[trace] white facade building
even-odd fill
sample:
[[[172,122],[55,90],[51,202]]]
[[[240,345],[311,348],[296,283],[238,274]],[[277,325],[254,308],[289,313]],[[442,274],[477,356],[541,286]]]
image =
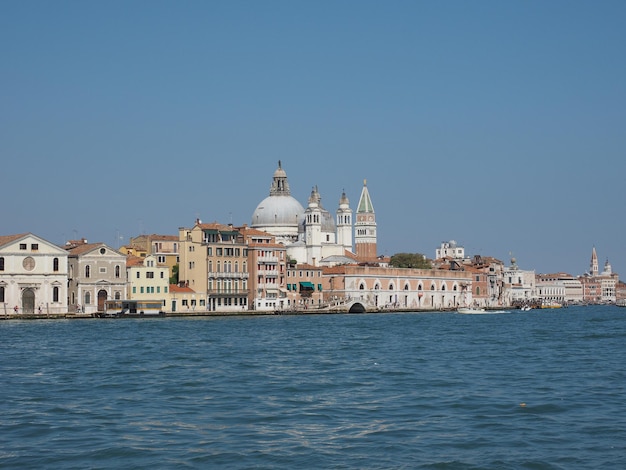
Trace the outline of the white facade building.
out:
[[[457,260],[466,258],[465,257],[464,247],[457,245],[456,241],[452,240],[448,242],[442,242],[440,248],[436,249],[435,259],[447,258],[451,258]]]
[[[35,314],[58,313],[68,313],[67,297],[68,271],[67,252],[61,248],[31,233],[25,233],[16,235],[0,236],[0,314],[15,313]]]

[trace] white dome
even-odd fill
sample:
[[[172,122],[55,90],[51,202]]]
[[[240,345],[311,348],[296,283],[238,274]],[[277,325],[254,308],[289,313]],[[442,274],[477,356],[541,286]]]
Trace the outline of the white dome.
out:
[[[282,242],[293,241],[297,239],[299,225],[304,219],[304,210],[301,204],[294,198],[290,195],[290,191],[286,173],[282,168],[281,162],[279,161],[278,169],[274,173],[273,180],[270,189],[270,195],[263,200],[257,207],[252,216],[251,227],[271,233],[277,237],[277,241]]]
[[[252,219],[252,228],[259,228],[283,226],[289,226],[297,228],[299,224],[304,218],[304,210],[302,206],[294,197],[285,195],[279,196],[268,196],[258,205],[253,214]]]

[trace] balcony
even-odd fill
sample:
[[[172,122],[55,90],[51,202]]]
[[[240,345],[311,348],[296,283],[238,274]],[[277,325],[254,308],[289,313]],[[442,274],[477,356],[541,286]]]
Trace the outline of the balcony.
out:
[[[208,272],[208,277],[218,279],[249,279],[249,273],[245,272]]]

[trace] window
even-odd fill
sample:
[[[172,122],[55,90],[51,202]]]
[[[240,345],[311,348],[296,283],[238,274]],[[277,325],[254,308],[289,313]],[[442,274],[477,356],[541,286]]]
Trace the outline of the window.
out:
[[[150,272],[152,271],[146,273],[146,278],[149,279],[154,279],[154,272]]]
[[[100,251],[100,254],[104,255],[106,253],[106,249],[104,248],[100,248],[99,253]]]
[[[115,278],[120,278],[120,266],[115,266]]]
[[[216,255],[218,256],[222,256],[223,251],[222,248],[217,248],[216,251]]]
[[[212,247],[207,247],[207,254],[208,256],[212,256]]]
[[[140,273],[138,270],[136,273],[136,278],[139,279],[140,277]]]
[[[101,267],[100,266],[99,271],[102,274],[106,274],[107,270],[107,268],[105,267]]]
[[[160,278],[163,279],[164,279],[164,273],[162,270],[160,273]]]
[[[85,299],[84,304],[86,305],[90,305],[91,303],[91,296],[90,292],[86,292],[85,295]]]
[[[5,262],[4,257],[0,257],[0,271],[4,271],[5,267]]]
[[[34,251],[38,251],[38,244],[34,243],[35,244],[31,244],[31,250]]]
[[[116,291],[115,294],[115,300],[120,300],[121,298],[121,293],[118,291]]]
[[[85,276],[86,278],[90,278],[90,274],[91,270],[89,265],[88,264],[85,268]]]
[[[135,294],[136,294],[136,286],[133,286],[132,289],[132,293]]]
[[[53,261],[53,270],[54,272],[58,272],[59,270],[59,258],[54,258]]]
[[[20,243],[19,248],[21,250],[26,250],[27,248],[27,244],[23,243]]]
[[[59,302],[59,288],[60,287],[57,286],[53,287],[53,302]]]
[[[5,302],[5,288],[4,286],[0,286],[0,302]]]

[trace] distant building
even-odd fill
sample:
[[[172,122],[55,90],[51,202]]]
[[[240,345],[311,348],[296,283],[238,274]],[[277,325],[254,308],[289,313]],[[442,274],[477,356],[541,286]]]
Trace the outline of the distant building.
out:
[[[103,243],[88,243],[85,239],[80,242],[68,242],[65,247],[67,253],[69,282],[68,287],[70,310],[88,313],[104,312],[106,300],[126,300],[127,279],[126,264],[126,256],[114,249]]]
[[[67,294],[68,273],[67,252],[61,248],[31,233],[0,236],[0,314],[15,313],[35,314],[40,313],[64,313],[68,311]]]
[[[582,276],[577,277],[583,287],[583,301],[586,303],[615,303],[617,298],[616,288],[619,281],[619,277],[617,273],[613,273],[611,266],[607,258],[604,266],[604,270],[600,273],[598,259],[595,247],[593,247],[592,252],[589,272]]]
[[[435,259],[448,259],[461,260],[465,258],[465,254],[464,247],[457,245],[457,241],[451,240],[448,242],[442,242],[440,248],[436,249]]]
[[[266,232],[274,236],[277,243],[283,244],[286,248],[288,258],[300,264],[327,266],[357,261],[377,263],[377,240],[375,212],[365,181],[356,212],[356,224],[345,192],[341,195],[335,217],[322,205],[322,198],[317,187],[313,187],[306,209],[292,196],[286,173],[280,161],[277,169],[274,173],[269,195],[258,204],[252,216],[251,228]],[[357,247],[355,253],[353,243]]]
[[[517,265],[516,258],[511,258],[511,265],[503,270],[503,305],[507,306],[529,304],[537,302],[538,298],[536,288],[536,278],[534,270],[521,270]]]
[[[160,300],[164,310],[168,308],[169,292],[169,269],[167,265],[157,263],[157,255],[149,255],[144,258],[134,257],[128,257],[126,266],[128,281],[128,289],[127,298],[133,300]]]

